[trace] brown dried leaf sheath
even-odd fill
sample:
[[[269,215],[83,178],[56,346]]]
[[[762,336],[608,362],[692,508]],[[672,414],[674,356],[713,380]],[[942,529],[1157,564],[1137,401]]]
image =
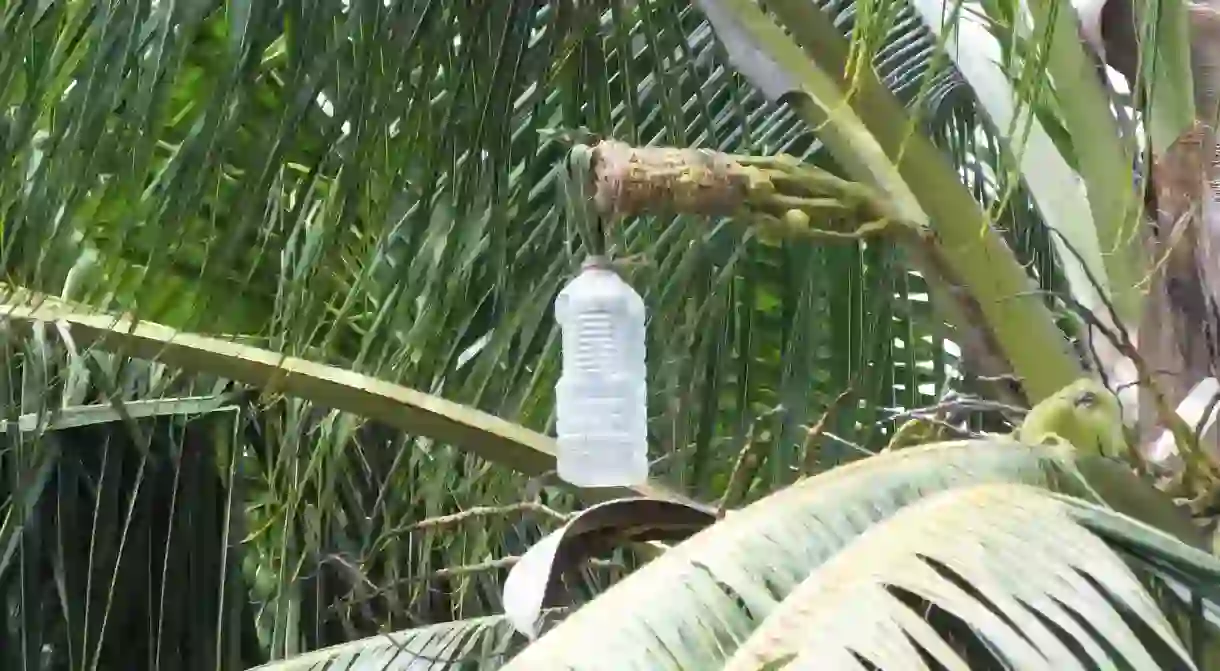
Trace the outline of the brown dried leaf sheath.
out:
[[[594,198],[597,209],[604,214],[621,215],[666,212],[720,216],[731,214],[742,206],[749,190],[753,172],[722,153],[704,150],[661,147],[634,147],[618,141],[604,141],[595,146],[594,171],[596,176]]]

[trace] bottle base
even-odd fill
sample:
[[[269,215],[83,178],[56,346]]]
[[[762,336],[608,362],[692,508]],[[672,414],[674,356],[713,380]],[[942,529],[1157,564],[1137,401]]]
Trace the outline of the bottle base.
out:
[[[582,459],[567,459],[559,458],[557,466],[557,473],[560,479],[576,487],[583,488],[630,487],[645,484],[648,478],[648,464],[646,459],[633,460],[628,464],[616,464],[612,466],[592,460]]]

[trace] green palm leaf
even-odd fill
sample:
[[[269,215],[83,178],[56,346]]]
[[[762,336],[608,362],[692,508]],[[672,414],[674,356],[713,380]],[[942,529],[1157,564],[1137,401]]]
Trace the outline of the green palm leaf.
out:
[[[1133,491],[1146,491],[1123,470],[1101,469],[1087,484],[1069,455],[1057,450],[998,439],[940,444],[883,454],[809,479],[771,495],[733,514],[641,568],[581,609],[514,659],[508,669],[612,669],[716,669],[799,582],[872,526],[933,492],[967,484],[1019,482],[1090,497],[1099,494],[1123,513],[1142,516],[1160,507],[1142,501],[1134,507],[1121,498]],[[1179,520],[1186,535],[1189,523]]]
[[[775,609],[723,668],[742,671],[796,655],[785,668],[927,668],[926,662],[950,669],[985,668],[1095,669],[1100,668],[1197,668],[1165,616],[1121,556],[1076,521],[1071,500],[1050,498],[1044,491],[1021,486],[990,485],[949,491],[912,505],[869,531],[813,573]],[[1191,559],[1202,570],[1220,576],[1220,560],[1197,551]],[[1123,519],[1109,510],[1108,518]]]

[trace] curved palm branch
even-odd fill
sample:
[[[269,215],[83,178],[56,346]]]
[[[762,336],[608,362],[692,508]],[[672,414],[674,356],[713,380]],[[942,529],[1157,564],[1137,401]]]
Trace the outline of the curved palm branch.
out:
[[[1124,662],[1134,668],[1198,668],[1170,622],[1119,553],[1075,520],[1075,501],[1050,497],[1041,490],[1009,484],[951,490],[910,506],[871,530],[814,572],[778,606],[724,666],[726,670],[777,668],[895,669],[902,668],[1038,668],[1075,669],[1110,668]],[[1220,560],[1196,550],[1190,560],[1213,579],[1220,576]],[[1213,593],[1206,606],[1220,607]],[[1111,511],[1103,511],[1110,518],[1123,519]],[[1196,624],[1210,626],[1197,614]]]
[[[1145,491],[1126,471],[1105,469],[1092,473],[1087,483],[1070,455],[1056,448],[1034,447],[999,439],[939,444],[880,455],[813,477],[769,496],[733,514],[641,568],[579,610],[513,660],[508,669],[595,668],[650,669],[655,668],[696,669],[717,668],[735,648],[798,583],[868,529],[912,503],[938,491],[968,484],[1019,482],[1088,497],[1102,496],[1124,513],[1139,516],[1158,508],[1157,504],[1122,502],[1127,493]],[[1173,529],[1192,543],[1190,523],[1179,518],[1177,523],[1157,521],[1157,525]],[[1168,510],[1163,519],[1173,518],[1176,511]],[[1096,460],[1080,461],[1095,466]]]

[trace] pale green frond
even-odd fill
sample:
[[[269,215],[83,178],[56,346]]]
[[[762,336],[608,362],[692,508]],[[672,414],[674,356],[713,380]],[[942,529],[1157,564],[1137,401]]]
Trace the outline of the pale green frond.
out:
[[[252,671],[422,671],[488,671],[500,668],[506,659],[521,646],[522,640],[503,616],[490,616],[433,625],[378,635],[306,653],[284,660],[255,667]]]
[[[1159,603],[1176,627],[1181,638],[1190,643],[1197,665],[1203,669],[1211,669],[1220,663],[1220,565],[1212,540],[1199,547],[1179,542],[1155,524],[1149,525],[1081,500],[1053,495],[1064,500],[1072,517],[1082,526],[1104,540],[1147,579]]]
[[[798,582],[869,528],[917,500],[941,490],[967,484],[1020,482],[1091,498],[1094,489],[1080,477],[1067,454],[1051,448],[1030,446],[1000,438],[931,445],[878,455],[802,481],[734,513],[639,569],[579,610],[512,661],[510,669],[716,669]],[[1144,500],[1133,506],[1122,501],[1128,491],[1142,488],[1122,469],[1097,474],[1097,493],[1126,514],[1141,515],[1141,508],[1157,509]]]
[[[1156,603],[1117,552],[1074,520],[1070,504],[1027,486],[991,485],[949,491],[912,505],[873,528],[817,570],[787,596],[723,668],[742,671],[797,653],[797,658],[780,668],[866,668],[865,663],[884,669],[925,668],[927,663],[949,669],[1000,668],[1094,669],[1099,668],[1194,668],[1189,653]],[[1198,561],[1215,573],[1220,562],[1200,552]]]

